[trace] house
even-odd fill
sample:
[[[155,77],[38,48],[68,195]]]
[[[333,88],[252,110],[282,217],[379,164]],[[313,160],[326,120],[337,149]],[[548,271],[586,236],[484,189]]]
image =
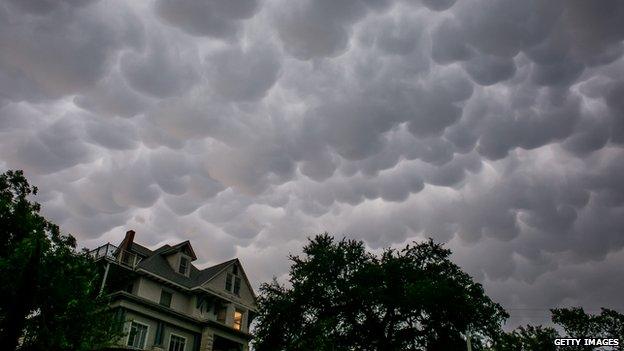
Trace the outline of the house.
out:
[[[234,259],[203,269],[197,269],[193,263],[197,258],[191,243],[186,241],[173,245],[163,245],[153,251],[134,242],[135,232],[129,230],[119,246],[107,244],[91,251],[91,256],[102,266],[103,276],[100,291],[111,297],[110,306],[124,322],[125,336],[120,340],[117,350],[210,351],[247,351],[250,338],[249,326],[256,310],[256,297],[239,260]]]

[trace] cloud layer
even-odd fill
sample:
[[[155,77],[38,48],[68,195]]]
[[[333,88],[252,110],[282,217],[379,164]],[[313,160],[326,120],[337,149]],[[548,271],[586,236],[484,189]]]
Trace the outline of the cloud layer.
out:
[[[127,227],[136,229],[138,240],[150,245],[190,238],[201,256],[212,263],[238,255],[246,262],[251,275],[257,283],[286,273],[288,252],[297,252],[308,235],[324,231],[363,239],[372,250],[430,237],[448,243],[459,263],[485,285],[489,294],[512,310],[511,324],[543,321],[547,313],[528,314],[527,310],[571,304],[622,309],[620,298],[624,240],[624,3],[618,0],[587,1],[579,0],[527,1],[499,0],[417,1],[321,0],[152,1],[135,3],[116,0],[16,1],[0,1],[0,169],[21,168],[40,189],[45,213],[87,246],[118,240]]]

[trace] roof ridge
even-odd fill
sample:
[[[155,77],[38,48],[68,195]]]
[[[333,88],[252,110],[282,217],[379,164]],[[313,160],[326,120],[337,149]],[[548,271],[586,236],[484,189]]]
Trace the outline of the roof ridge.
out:
[[[230,259],[230,260],[219,263],[205,268],[200,270],[201,271],[203,271],[209,269],[214,268],[218,266],[228,264],[234,261],[238,260],[237,256],[236,258]]]

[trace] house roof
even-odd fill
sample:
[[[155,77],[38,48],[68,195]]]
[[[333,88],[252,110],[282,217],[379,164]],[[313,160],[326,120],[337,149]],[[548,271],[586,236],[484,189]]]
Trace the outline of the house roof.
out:
[[[147,257],[152,255],[153,253],[153,251],[139,244],[133,242],[131,245],[131,246],[130,250],[140,255],[140,256]],[[168,247],[170,245],[163,245]]]
[[[210,280],[225,268],[239,259],[235,258],[200,270],[191,263],[188,277],[178,273],[172,268],[166,258],[174,249],[178,249],[188,242],[184,242],[174,246],[164,245],[154,250],[151,250],[141,245],[134,243],[132,245],[131,250],[144,257],[137,265],[136,269],[141,269],[147,272],[155,275],[187,288],[191,288],[196,287]]]
[[[191,256],[192,260],[196,260],[197,258],[193,249],[190,243],[191,242],[187,240],[185,241],[170,247],[166,249],[161,252],[163,254],[171,254],[186,249],[184,253],[188,253]],[[170,245],[165,245],[168,246]]]

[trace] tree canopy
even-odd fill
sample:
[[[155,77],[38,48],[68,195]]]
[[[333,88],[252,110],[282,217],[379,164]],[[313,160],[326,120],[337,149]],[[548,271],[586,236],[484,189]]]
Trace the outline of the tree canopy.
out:
[[[492,347],[491,351],[553,351],[557,350],[576,351],[587,351],[596,350],[596,346],[571,346],[557,347],[553,342],[555,338],[572,338],[581,339],[586,338],[609,339],[618,339],[620,343],[624,343],[624,315],[614,310],[602,308],[600,314],[596,315],[589,314],[579,307],[550,309],[552,322],[559,328],[536,326],[527,326],[518,328],[510,332],[501,334]],[[607,349],[612,350],[624,350],[623,344]],[[562,333],[558,332],[558,328]]]
[[[448,258],[451,252],[431,240],[407,246],[400,250],[386,249],[379,256],[368,252],[361,241],[343,239],[338,241],[326,233],[312,238],[304,248],[302,256],[290,256],[292,263],[287,287],[275,281],[262,285],[254,344],[257,350],[466,350],[465,334],[469,332],[474,349],[479,349],[484,342],[495,338],[501,333],[501,324],[508,316],[502,307],[487,297],[481,285],[475,282]]]
[[[0,344],[6,350],[93,350],[107,345],[119,331],[111,314],[106,309],[106,301],[98,296],[99,281],[98,271],[93,261],[83,252],[76,251],[76,240],[70,235],[63,235],[57,226],[40,215],[40,205],[29,198],[37,194],[37,188],[30,185],[21,171],[9,171],[0,175]]]

